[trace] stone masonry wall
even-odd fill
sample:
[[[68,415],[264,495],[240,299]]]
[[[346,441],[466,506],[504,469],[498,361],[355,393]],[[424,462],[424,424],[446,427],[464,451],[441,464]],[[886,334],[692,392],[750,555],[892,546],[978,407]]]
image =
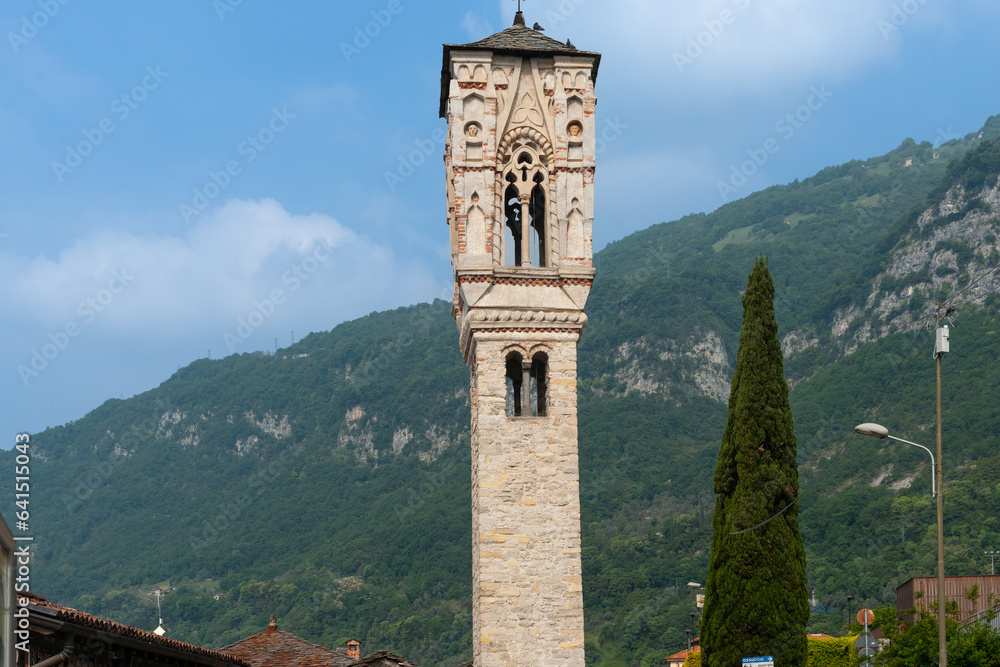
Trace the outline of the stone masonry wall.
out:
[[[564,667],[584,665],[584,643],[577,432],[577,334],[569,332],[484,332],[475,332],[470,358],[473,417],[472,421],[474,622],[475,667]],[[544,348],[549,357],[546,417],[507,417],[505,363],[511,348],[529,354]]]

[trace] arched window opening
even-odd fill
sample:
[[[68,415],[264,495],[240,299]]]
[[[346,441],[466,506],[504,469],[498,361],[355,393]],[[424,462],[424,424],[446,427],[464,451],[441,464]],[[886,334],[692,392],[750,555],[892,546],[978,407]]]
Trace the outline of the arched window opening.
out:
[[[521,214],[521,205],[518,191],[515,185],[511,184],[507,187],[504,197],[505,227],[504,265],[515,267],[521,265],[521,237],[522,233]],[[508,177],[517,180],[511,173]]]
[[[546,201],[545,192],[542,184],[544,180],[542,173],[537,173],[534,179],[535,185],[531,193],[530,207],[531,249],[530,255],[533,266],[542,267],[547,266],[546,257],[545,213],[546,207]]]
[[[505,219],[504,230],[504,247],[501,264],[508,267],[532,267],[545,268],[554,261],[551,256],[554,241],[558,245],[558,233],[553,240],[547,224],[547,191],[549,187],[548,169],[551,158],[540,145],[533,141],[518,140],[507,150],[501,150],[503,199],[502,207]]]
[[[536,353],[528,362],[517,352],[510,352],[506,358],[506,371],[505,382],[506,386],[505,407],[507,417],[544,417],[547,413],[548,356],[542,352]]]
[[[532,415],[541,417],[546,416],[547,410],[547,371],[548,359],[546,354],[540,352],[535,354],[532,360],[530,370],[530,389],[531,409]]]
[[[506,359],[506,413],[508,417],[518,417],[522,415],[523,372],[523,363],[522,356],[515,352],[511,352]]]

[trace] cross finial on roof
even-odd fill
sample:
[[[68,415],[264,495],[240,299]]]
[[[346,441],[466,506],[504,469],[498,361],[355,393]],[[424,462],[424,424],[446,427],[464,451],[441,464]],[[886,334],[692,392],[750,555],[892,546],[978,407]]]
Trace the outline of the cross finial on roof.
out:
[[[518,25],[525,26],[525,22],[521,8],[521,0],[517,0],[518,6],[517,12],[515,16],[514,25]]]

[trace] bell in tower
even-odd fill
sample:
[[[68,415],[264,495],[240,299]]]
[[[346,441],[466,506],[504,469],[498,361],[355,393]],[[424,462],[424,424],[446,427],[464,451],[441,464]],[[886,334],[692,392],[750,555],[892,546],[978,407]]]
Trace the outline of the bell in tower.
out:
[[[586,322],[584,308],[594,278],[592,233],[595,160],[595,83],[601,56],[565,44],[527,27],[519,10],[513,26],[475,43],[444,46],[440,115],[449,123],[445,157],[451,256],[456,283],[453,311],[459,331],[459,344],[471,374],[473,533],[473,627],[475,667],[523,665],[584,666],[584,643],[577,432],[577,345]]]

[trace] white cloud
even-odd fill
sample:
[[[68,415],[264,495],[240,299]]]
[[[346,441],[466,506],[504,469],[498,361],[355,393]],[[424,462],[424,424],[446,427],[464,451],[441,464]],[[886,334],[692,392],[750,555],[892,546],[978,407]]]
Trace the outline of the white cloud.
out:
[[[844,76],[872,62],[891,57],[899,45],[896,32],[887,40],[878,22],[891,19],[900,0],[697,0],[693,2],[665,2],[661,0],[620,0],[611,7],[588,0],[545,0],[525,10],[528,24],[536,20],[546,27],[546,34],[560,40],[570,37],[577,47],[610,54],[603,66],[615,68],[617,75],[643,80],[646,85],[667,82],[671,94],[692,90],[713,97],[726,97],[754,91],[768,92],[777,88]],[[944,13],[923,0],[911,0],[917,8],[899,27],[897,33],[941,25]],[[501,1],[503,16],[510,13],[509,3]]]
[[[272,199],[257,201],[232,200],[201,217],[199,224],[185,236],[141,236],[106,230],[75,242],[52,259],[44,256],[29,260],[7,256],[5,260],[17,277],[0,296],[25,327],[60,330],[70,321],[115,336],[171,340],[207,338],[216,341],[277,290],[284,300],[260,330],[326,330],[344,319],[387,307],[431,299],[439,290],[428,269],[418,264],[404,265],[395,260],[391,250],[372,243],[326,214],[293,215]]]

